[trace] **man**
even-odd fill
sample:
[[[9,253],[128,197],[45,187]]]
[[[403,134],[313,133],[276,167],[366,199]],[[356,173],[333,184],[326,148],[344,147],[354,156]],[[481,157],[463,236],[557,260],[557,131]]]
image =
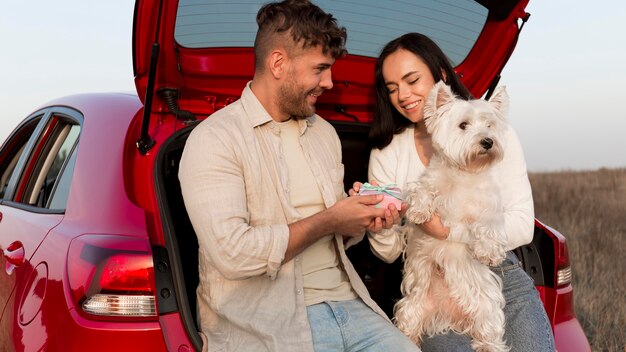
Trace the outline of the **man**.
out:
[[[324,90],[332,88],[331,67],[336,58],[345,55],[346,29],[338,27],[334,18],[309,2],[291,0],[262,6],[257,16],[258,30],[255,42],[255,76],[243,91],[241,99],[224,108],[197,126],[189,137],[182,157],[179,176],[186,207],[198,238],[200,283],[197,291],[199,323],[205,344],[203,349],[211,351],[320,351],[328,350],[417,351],[416,347],[395,328],[372,299],[345,254],[345,246],[359,241],[367,230],[375,232],[399,222],[400,214],[396,208],[379,209],[369,206],[379,202],[383,196],[344,197],[340,142],[332,126],[315,114],[315,102]]]

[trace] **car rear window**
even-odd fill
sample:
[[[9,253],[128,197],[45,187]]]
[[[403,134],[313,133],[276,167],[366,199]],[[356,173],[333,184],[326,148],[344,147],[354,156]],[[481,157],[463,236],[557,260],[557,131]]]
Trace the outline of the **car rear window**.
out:
[[[444,51],[455,66],[463,61],[475,43],[487,19],[488,10],[473,0],[459,0],[437,1],[431,0],[407,1],[354,0],[350,1],[326,0],[319,0],[314,3],[335,16],[341,26],[346,26],[348,33],[347,48],[350,54],[369,57],[377,57],[383,46],[392,39],[409,32],[419,32],[432,38]],[[191,48],[231,47],[252,47],[257,28],[256,23],[256,14],[261,6],[268,1],[242,0],[237,2],[208,0],[179,0],[175,33],[175,39],[180,46]]]

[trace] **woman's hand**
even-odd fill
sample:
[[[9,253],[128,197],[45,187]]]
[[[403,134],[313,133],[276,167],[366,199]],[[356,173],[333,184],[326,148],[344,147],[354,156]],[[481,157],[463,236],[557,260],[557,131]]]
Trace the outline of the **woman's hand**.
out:
[[[349,196],[359,195],[358,194],[359,192],[363,184],[363,183],[357,181],[355,182],[354,182],[352,187],[348,192]],[[369,183],[374,186],[379,186],[379,184],[374,180],[373,180],[369,182]]]
[[[431,219],[423,223],[417,225],[423,232],[437,239],[442,240],[446,240],[449,234],[449,228],[444,226],[441,221],[439,214],[434,214]]]
[[[356,181],[355,183],[354,181],[352,188],[348,191],[348,195],[351,196],[359,195],[357,194],[359,193],[361,186],[362,188],[363,183]]]

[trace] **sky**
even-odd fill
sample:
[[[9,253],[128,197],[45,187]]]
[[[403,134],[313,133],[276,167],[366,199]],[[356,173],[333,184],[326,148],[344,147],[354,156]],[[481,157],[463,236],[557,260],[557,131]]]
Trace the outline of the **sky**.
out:
[[[519,136],[525,153],[528,170],[533,172],[626,167],[626,91],[623,87],[626,80],[626,36],[622,35],[626,16],[626,2],[619,0],[607,0],[595,3],[602,6],[594,7],[580,0],[531,0],[526,10],[532,15],[523,30],[516,50],[502,73],[501,85],[506,85],[510,100],[509,120]],[[77,0],[35,1],[3,1],[0,6],[0,106],[4,107],[0,121],[0,141],[4,141],[23,118],[47,101],[67,95],[85,92],[134,91],[131,38],[134,1],[126,0],[91,1]]]

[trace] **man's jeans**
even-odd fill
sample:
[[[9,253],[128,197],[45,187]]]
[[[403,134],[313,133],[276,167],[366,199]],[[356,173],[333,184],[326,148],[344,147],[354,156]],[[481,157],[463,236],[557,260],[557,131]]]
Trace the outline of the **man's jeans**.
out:
[[[307,307],[308,319],[312,332],[314,349],[316,352],[345,351],[390,352],[419,351],[415,344],[410,341],[406,336],[391,323],[376,313],[359,299],[345,301],[336,301],[324,302]]]

